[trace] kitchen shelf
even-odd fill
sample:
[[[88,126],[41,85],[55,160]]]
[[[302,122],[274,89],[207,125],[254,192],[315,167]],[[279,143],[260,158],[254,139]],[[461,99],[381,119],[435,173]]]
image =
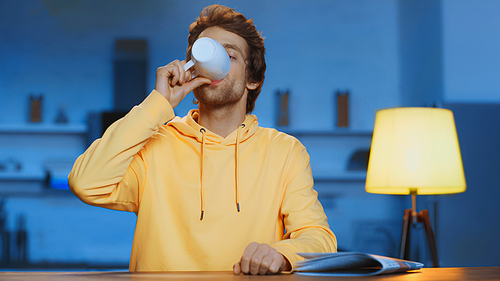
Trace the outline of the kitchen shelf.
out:
[[[325,131],[311,130],[293,130],[279,129],[278,130],[297,137],[330,137],[347,136],[372,137],[372,130],[363,130],[341,129],[329,130]]]
[[[8,124],[0,124],[0,134],[25,134],[29,133],[48,134],[85,134],[89,131],[85,124],[60,124],[28,123],[14,124],[10,123]]]
[[[314,181],[317,182],[364,182],[366,178],[366,171],[334,171],[316,170],[312,170]]]
[[[22,172],[24,171],[16,172],[7,171],[9,172],[1,171],[0,172],[0,182],[3,181],[31,181],[29,182],[37,181],[41,182],[41,181],[45,180],[46,176],[41,170],[38,172]]]

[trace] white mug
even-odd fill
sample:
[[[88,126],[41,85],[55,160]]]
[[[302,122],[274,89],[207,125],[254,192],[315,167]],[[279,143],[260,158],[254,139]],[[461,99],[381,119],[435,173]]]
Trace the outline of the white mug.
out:
[[[229,56],[223,46],[215,40],[207,37],[203,37],[196,40],[192,47],[191,56],[191,60],[183,66],[186,71],[194,66],[197,72],[202,76],[214,81],[222,80],[228,73],[230,69],[231,63]]]

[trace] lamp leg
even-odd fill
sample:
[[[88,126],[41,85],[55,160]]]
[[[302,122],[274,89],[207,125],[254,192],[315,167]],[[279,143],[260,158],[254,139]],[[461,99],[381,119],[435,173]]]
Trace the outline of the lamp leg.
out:
[[[403,221],[402,232],[401,236],[399,254],[399,258],[402,259],[408,260],[409,259],[410,239],[411,230],[412,214],[412,209],[406,209],[404,210]]]
[[[437,249],[433,232],[431,225],[428,209],[425,209],[420,211],[419,216],[419,221],[423,222],[427,237],[431,254],[432,259],[433,267],[439,267],[438,257],[437,253]]]

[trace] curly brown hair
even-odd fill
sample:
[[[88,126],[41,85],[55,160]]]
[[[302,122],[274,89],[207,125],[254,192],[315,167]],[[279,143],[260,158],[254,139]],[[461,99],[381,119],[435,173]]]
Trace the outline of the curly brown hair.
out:
[[[228,31],[236,34],[242,37],[246,42],[248,46],[248,52],[246,58],[246,73],[249,81],[260,84],[255,90],[249,90],[247,98],[246,113],[249,114],[254,110],[256,100],[260,93],[264,81],[266,68],[265,55],[264,39],[257,30],[252,19],[248,19],[242,14],[237,12],[233,9],[222,5],[212,5],[204,8],[195,22],[192,23],[189,28],[188,45],[186,56],[188,62],[191,58],[191,50],[194,43],[206,28],[214,26],[220,27]]]

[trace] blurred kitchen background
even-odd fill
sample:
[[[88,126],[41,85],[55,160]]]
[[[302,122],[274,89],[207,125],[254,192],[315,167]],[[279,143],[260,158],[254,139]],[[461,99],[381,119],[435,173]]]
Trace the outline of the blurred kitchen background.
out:
[[[500,187],[500,76],[500,0],[276,0],[233,1],[123,0],[19,0],[0,2],[0,266],[1,270],[24,269],[92,269],[127,268],[135,226],[135,214],[98,208],[83,204],[68,190],[66,178],[74,161],[107,126],[145,98],[154,87],[156,69],[176,59],[184,59],[189,25],[207,4],[218,3],[232,7],[254,21],[265,38],[267,67],[266,79],[254,112],[262,126],[275,127],[296,136],[308,149],[319,197],[327,213],[331,227],[337,236],[340,250],[367,252],[397,257],[403,210],[412,206],[408,196],[367,194],[364,190],[366,166],[376,111],[383,108],[405,106],[432,106],[448,108],[454,112],[468,186],[466,193],[444,196],[417,196],[418,209],[429,208],[441,266],[500,266],[500,226],[498,222]],[[418,226],[412,239],[412,258],[430,264],[425,233]],[[193,106],[191,93],[175,110],[177,115],[184,116]],[[348,109],[348,124],[344,120]],[[339,114],[344,124],[339,126]]]

